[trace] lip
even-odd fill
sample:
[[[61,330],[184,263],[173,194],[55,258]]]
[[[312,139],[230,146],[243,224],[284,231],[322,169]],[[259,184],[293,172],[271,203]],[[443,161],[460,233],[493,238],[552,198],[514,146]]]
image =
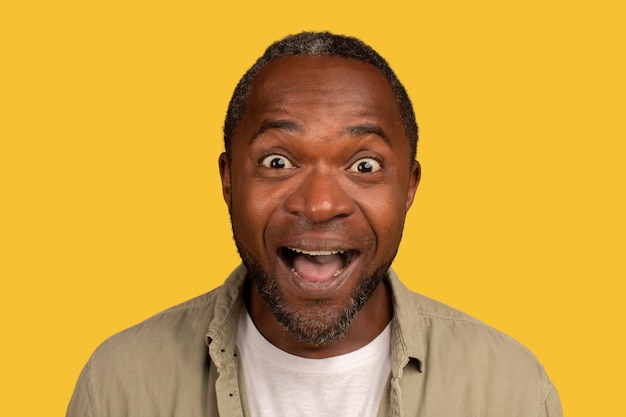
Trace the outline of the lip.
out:
[[[337,271],[336,276],[339,276],[345,269],[351,265],[358,255],[358,251],[353,249],[349,250],[309,250],[298,248],[286,247],[282,247],[277,250],[278,256],[289,269],[293,271],[293,262],[296,256],[306,256],[310,257],[335,255],[341,257],[343,263],[339,271]]]
[[[289,280],[300,293],[305,293],[309,296],[315,297],[325,297],[329,292],[334,292],[341,288],[344,284],[349,279],[360,260],[361,252],[354,247],[350,247],[345,241],[329,240],[316,240],[314,241],[306,241],[291,242],[285,245],[281,245],[276,251],[276,255],[279,261],[280,267],[285,275],[289,277]],[[297,274],[293,272],[292,267],[286,263],[285,257],[280,254],[282,250],[295,250],[299,251],[314,252],[342,252],[348,256],[349,262],[338,274],[331,279],[324,282],[312,282],[304,279]]]
[[[303,237],[282,240],[278,244],[277,248],[283,247],[294,248],[309,251],[346,251],[355,250],[360,252],[359,247],[358,240],[349,240],[344,236],[338,237],[319,235],[316,234]]]

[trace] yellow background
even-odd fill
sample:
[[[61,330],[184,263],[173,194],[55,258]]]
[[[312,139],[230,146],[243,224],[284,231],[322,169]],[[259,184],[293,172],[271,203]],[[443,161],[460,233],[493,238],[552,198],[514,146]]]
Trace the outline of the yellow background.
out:
[[[4,416],[62,416],[79,371],[95,347],[106,337],[167,307],[217,286],[238,262],[219,188],[217,158],[222,148],[221,129],[227,103],[236,81],[270,42],[294,31],[327,29],[360,37],[385,55],[410,92],[421,128],[420,158],[424,175],[395,266],[409,287],[454,306],[515,337],[535,352],[556,384],[567,416],[623,416],[624,361],[625,195],[625,8],[623,0],[432,1],[318,1],[309,3],[273,0],[261,2],[165,1],[4,1],[0,7],[0,331],[0,414]]]

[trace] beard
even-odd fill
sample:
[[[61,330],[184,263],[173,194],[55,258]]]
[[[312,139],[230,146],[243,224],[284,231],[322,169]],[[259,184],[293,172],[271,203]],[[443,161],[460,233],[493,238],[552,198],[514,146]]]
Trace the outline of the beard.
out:
[[[393,258],[376,268],[373,273],[360,279],[351,295],[343,306],[335,307],[331,300],[313,300],[305,307],[300,306],[296,308],[286,301],[283,293],[277,284],[277,280],[248,252],[241,246],[235,236],[235,241],[243,263],[247,270],[247,278],[256,288],[284,330],[301,342],[315,346],[327,345],[342,338],[348,330],[358,313],[367,302],[380,283],[386,277]]]

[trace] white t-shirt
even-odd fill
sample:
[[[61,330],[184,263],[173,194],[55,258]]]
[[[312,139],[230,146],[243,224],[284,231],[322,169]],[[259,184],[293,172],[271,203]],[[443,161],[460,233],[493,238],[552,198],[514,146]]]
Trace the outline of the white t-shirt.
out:
[[[239,321],[237,341],[243,364],[247,396],[252,417],[352,417],[375,417],[391,371],[390,324],[369,344],[353,352],[324,359],[309,359],[290,354],[279,349],[264,338],[255,326],[244,307]]]

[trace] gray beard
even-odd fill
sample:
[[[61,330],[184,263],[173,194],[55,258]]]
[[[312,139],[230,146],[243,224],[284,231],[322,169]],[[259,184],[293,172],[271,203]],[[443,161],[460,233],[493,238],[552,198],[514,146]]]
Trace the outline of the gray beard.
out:
[[[276,280],[271,277],[249,253],[245,251],[237,244],[244,265],[247,269],[248,273],[247,277],[261,295],[283,329],[301,342],[315,346],[327,345],[342,338],[350,327],[354,319],[380,283],[386,276],[392,260],[377,268],[372,275],[361,279],[346,304],[341,308],[330,309],[327,302],[323,300],[313,302],[305,308],[296,309],[285,301],[282,293],[276,284]]]

